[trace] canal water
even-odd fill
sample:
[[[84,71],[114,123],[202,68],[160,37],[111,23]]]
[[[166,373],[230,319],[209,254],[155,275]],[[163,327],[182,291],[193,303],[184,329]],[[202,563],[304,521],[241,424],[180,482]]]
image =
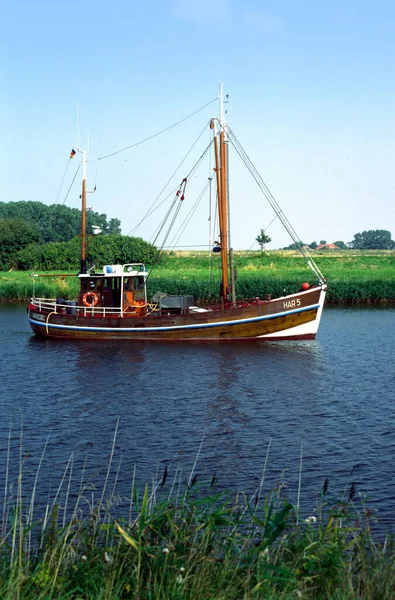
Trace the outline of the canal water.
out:
[[[195,470],[199,481],[210,481],[215,472],[219,487],[251,494],[258,489],[267,458],[263,493],[282,483],[288,499],[296,504],[299,475],[301,471],[301,506],[310,513],[326,477],[329,483],[328,494],[340,498],[355,483],[355,500],[367,502],[387,531],[395,528],[395,464],[395,308],[326,308],[316,341],[264,343],[260,342],[223,344],[62,341],[37,339],[30,331],[24,306],[2,305],[0,310],[0,494],[3,490],[8,465],[8,486],[16,479],[22,459],[25,487],[32,486],[44,448],[38,487],[38,498],[54,497],[69,460],[71,493],[75,493],[83,476],[100,490],[105,480],[115,438],[109,481],[121,496],[129,495],[134,471],[139,487],[160,477],[167,465],[169,482],[176,473],[186,482],[197,458]]]

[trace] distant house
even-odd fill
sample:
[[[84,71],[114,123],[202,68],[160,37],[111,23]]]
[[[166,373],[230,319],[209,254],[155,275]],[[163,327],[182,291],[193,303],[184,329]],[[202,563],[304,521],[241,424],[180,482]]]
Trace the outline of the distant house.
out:
[[[322,244],[318,246],[317,246],[316,250],[335,250],[340,249],[335,244],[331,243],[326,243],[328,244]]]

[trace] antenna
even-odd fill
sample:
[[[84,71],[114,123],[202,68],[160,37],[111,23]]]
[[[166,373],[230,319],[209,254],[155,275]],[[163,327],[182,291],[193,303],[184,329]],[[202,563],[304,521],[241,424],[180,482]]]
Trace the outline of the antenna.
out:
[[[224,100],[223,89],[223,83],[219,81],[219,93],[218,97],[220,108],[220,114],[219,118],[220,128],[225,130],[227,126],[227,124],[224,116],[228,111],[224,109],[224,105],[229,103],[229,94],[226,94],[226,95]]]
[[[79,120],[80,122],[79,115],[79,104],[77,104],[77,110],[76,115],[77,121],[76,125],[77,129],[77,148],[81,147],[80,146],[80,127]]]
[[[221,82],[219,82],[219,93],[218,97],[220,106],[220,126],[223,130],[224,124],[224,118],[223,99],[223,83]]]

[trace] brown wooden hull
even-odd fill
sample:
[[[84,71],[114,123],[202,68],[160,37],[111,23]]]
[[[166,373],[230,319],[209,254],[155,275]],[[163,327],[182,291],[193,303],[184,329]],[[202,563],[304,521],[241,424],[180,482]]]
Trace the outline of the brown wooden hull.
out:
[[[185,314],[136,316],[91,316],[60,314],[55,312],[40,310],[33,304],[29,304],[28,311],[29,322],[34,333],[42,336],[55,338],[90,339],[116,339],[158,341],[209,341],[257,339],[303,339],[314,338],[318,327],[325,295],[326,286],[317,286],[308,291],[264,302],[250,303],[239,303],[236,307],[232,307]]]

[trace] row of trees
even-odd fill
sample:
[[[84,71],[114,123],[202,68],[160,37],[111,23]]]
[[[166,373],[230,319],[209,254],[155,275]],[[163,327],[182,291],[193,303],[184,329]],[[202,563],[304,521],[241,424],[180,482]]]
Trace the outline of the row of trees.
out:
[[[353,240],[347,244],[342,241],[338,241],[332,242],[336,247],[340,249],[374,250],[391,250],[395,249],[395,242],[391,237],[391,232],[387,230],[369,230],[358,233],[356,233]],[[314,250],[320,245],[328,243],[325,240],[320,240],[319,244],[315,241],[309,244],[303,244]],[[298,244],[292,244],[282,249],[293,250],[298,248]]]
[[[36,236],[37,240],[43,243],[48,242],[65,242],[79,235],[81,231],[81,212],[78,208],[73,208],[58,204],[48,206],[41,202],[35,201],[22,201],[18,202],[0,202],[0,222],[6,221],[5,228],[9,220],[14,220],[13,227],[21,227],[21,221],[25,221],[25,230],[28,225],[30,233]],[[112,235],[121,233],[121,223],[119,219],[113,219],[107,220],[107,215],[88,210],[87,213],[87,232],[90,233],[93,225],[100,227],[103,233]]]
[[[390,250],[395,249],[395,242],[391,236],[391,232],[387,230],[370,230],[355,234],[354,238],[352,242],[350,242],[349,247],[355,249],[367,249]]]
[[[141,238],[117,235],[109,235],[107,236],[95,236],[90,239],[87,249],[87,261],[88,269],[95,266],[100,270],[104,264],[111,264],[133,262],[141,262],[152,265],[158,259],[158,251],[154,246]],[[80,266],[80,259],[81,239],[77,237],[67,242],[50,242],[41,245],[31,244],[18,252],[13,256],[10,266],[18,270],[78,270]]]
[[[18,269],[23,270],[49,270],[54,269],[77,270],[80,264],[81,226],[81,210],[59,205],[48,206],[40,202],[18,202],[0,203],[0,270]],[[151,263],[156,260],[157,252],[155,247],[141,239],[121,235],[121,224],[119,219],[107,219],[107,215],[89,211],[87,215],[87,236],[93,232],[92,226],[99,226],[103,232],[101,236],[90,237],[87,250],[87,258],[90,265],[100,265],[118,262],[140,262]]]

